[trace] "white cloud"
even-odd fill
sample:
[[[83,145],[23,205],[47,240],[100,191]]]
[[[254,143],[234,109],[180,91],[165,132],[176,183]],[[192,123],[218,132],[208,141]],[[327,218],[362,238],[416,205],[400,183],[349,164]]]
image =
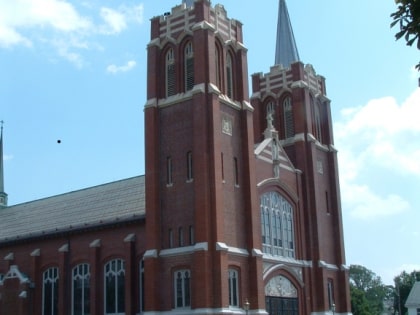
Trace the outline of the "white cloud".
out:
[[[340,150],[344,150],[344,153],[353,165],[354,172],[360,171],[360,168],[367,165],[381,166],[388,169],[402,173],[420,176],[420,143],[415,140],[420,138],[420,125],[419,121],[420,113],[420,89],[416,89],[405,102],[399,105],[395,99],[391,97],[386,97],[369,101],[365,106],[346,109],[341,112],[343,119],[335,125],[336,137]],[[356,156],[353,152],[357,152]]]
[[[7,30],[12,33],[19,34],[22,38],[20,31],[33,27],[43,28],[48,27],[59,31],[68,32],[89,29],[92,25],[89,19],[80,15],[70,3],[62,0],[16,0],[12,1],[6,0],[0,0],[0,29]],[[8,38],[3,34],[0,38],[0,42],[8,42]],[[14,43],[19,44],[19,42]]]
[[[416,89],[400,106],[393,97],[387,97],[371,100],[364,106],[345,109],[341,111],[342,118],[335,126],[336,144],[339,149],[339,162],[343,207],[353,218],[367,220],[396,215],[412,208],[410,204],[396,189],[398,181],[404,178],[420,177],[420,126],[418,118],[420,114],[420,89]],[[394,189],[390,187],[392,182]]]
[[[0,47],[9,47],[22,44],[22,45],[30,47],[32,45],[31,41],[20,34],[13,29],[6,26],[0,24]]]
[[[123,13],[115,11],[115,10],[108,8],[101,8],[100,14],[102,18],[106,23],[106,25],[101,28],[101,32],[105,34],[114,34],[119,33],[122,31],[127,27],[126,18]]]
[[[123,31],[128,27],[128,23],[135,23],[139,24],[143,23],[143,13],[144,9],[142,4],[130,7],[126,6],[121,6],[117,9],[115,9],[104,7],[101,8],[100,13],[101,18],[104,20],[105,24],[99,27],[99,32],[105,34],[109,35],[113,34],[117,34]]]
[[[136,65],[136,61],[132,60],[130,61],[128,61],[127,64],[121,66],[117,66],[113,64],[108,66],[106,70],[109,73],[115,74],[121,72],[126,72],[132,70]]]
[[[371,188],[366,185],[351,184],[344,182],[341,183],[342,199],[343,203],[350,209],[350,214],[354,219],[369,220],[381,217],[389,217],[406,211],[410,209],[410,204],[397,194],[389,194],[385,196],[381,196],[372,191]]]
[[[82,52],[88,49],[100,47],[97,36],[119,34],[128,28],[130,23],[143,23],[143,5],[121,6],[114,8],[97,8],[93,5],[80,4],[90,15],[83,15],[67,0],[0,0],[0,48],[10,48],[16,46],[37,47],[37,45],[49,45],[55,48],[58,55],[79,67],[85,64]]]

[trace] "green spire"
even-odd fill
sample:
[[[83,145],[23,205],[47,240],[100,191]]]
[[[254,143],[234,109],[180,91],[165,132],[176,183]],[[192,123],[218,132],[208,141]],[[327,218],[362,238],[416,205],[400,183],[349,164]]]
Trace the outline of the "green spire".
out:
[[[285,0],[280,0],[279,3],[278,24],[277,27],[276,50],[275,55],[275,64],[277,65],[281,64],[285,67],[289,67],[294,62],[300,61],[296,43],[295,40],[292,27],[289,16],[288,11]]]

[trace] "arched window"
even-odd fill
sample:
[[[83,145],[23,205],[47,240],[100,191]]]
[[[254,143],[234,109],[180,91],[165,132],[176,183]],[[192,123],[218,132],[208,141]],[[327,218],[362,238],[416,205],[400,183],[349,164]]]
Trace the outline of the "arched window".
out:
[[[140,262],[139,267],[139,294],[140,292],[139,299],[139,307],[140,311],[139,314],[141,314],[144,312],[145,300],[145,290],[144,265],[144,261],[143,258]]]
[[[229,299],[229,306],[239,307],[238,284],[238,271],[234,269],[230,268],[228,271],[228,279]]]
[[[57,267],[52,267],[43,272],[43,292],[42,315],[58,315],[58,289],[59,271]]]
[[[294,127],[294,121],[292,104],[292,100],[290,96],[288,96],[284,99],[283,104],[283,108],[284,126],[284,130],[285,138],[289,138],[294,136],[295,132]]]
[[[189,307],[191,306],[190,283],[190,270],[177,270],[174,275],[174,279],[175,307],[178,308],[184,308]]]
[[[233,62],[232,57],[230,53],[228,53],[226,59],[226,73],[227,87],[226,93],[229,98],[233,99]]]
[[[179,227],[178,230],[178,243],[179,247],[185,246],[184,245],[184,231],[182,227]]]
[[[221,72],[222,74],[221,67],[221,49],[220,47],[216,42],[215,47],[215,68],[216,84],[219,89],[221,89],[222,85]]]
[[[176,80],[175,65],[174,50],[171,48],[167,51],[166,56],[166,63],[165,67],[166,71],[166,96],[168,97],[176,94]]]
[[[184,60],[185,64],[184,67],[185,85],[185,91],[188,91],[193,89],[194,85],[194,58],[193,47],[192,42],[188,42],[186,46],[185,47],[184,56]]]
[[[105,314],[108,315],[120,315],[125,314],[125,264],[124,260],[120,259],[110,260],[105,266],[104,275],[104,288],[105,292],[104,296]]]
[[[79,264],[73,268],[72,275],[72,315],[90,315],[90,268],[89,264]]]
[[[294,232],[294,228],[293,207],[286,199],[276,192],[269,192],[262,195],[260,199],[261,218],[262,234],[263,252],[275,256],[295,257]]]
[[[321,112],[320,103],[316,101],[314,111],[315,109],[315,121],[316,135],[315,135],[318,140],[318,141],[322,143],[322,129],[321,116]]]

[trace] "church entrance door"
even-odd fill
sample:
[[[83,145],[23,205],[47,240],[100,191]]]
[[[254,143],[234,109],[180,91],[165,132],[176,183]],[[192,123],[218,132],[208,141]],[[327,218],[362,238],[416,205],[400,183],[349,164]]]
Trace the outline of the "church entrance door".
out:
[[[269,315],[297,315],[299,314],[298,309],[298,299],[296,298],[277,297],[273,296],[266,296],[266,311],[267,311]]]

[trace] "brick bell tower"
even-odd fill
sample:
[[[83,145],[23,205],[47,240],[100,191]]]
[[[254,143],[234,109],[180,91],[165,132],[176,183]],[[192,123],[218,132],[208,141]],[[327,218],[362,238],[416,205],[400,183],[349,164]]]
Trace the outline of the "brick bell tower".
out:
[[[264,294],[262,279],[261,230],[255,171],[253,119],[253,111],[248,98],[247,50],[243,44],[241,23],[229,18],[223,6],[219,5],[212,7],[209,0],[198,0],[183,3],[163,15],[151,19],[151,40],[148,46],[148,65],[147,102],[145,106],[146,180],[146,251],[144,255],[145,285],[145,312],[164,312],[206,314],[220,314],[228,312],[245,313],[245,307],[254,314],[265,313]]]
[[[268,129],[274,130],[281,150],[284,154],[283,159],[291,162],[289,169],[297,171],[300,184],[294,188],[284,170],[279,176],[279,185],[296,194],[295,238],[293,259],[286,260],[282,257],[274,257],[273,251],[282,240],[276,241],[270,233],[271,240],[263,241],[264,263],[272,269],[284,270],[295,267],[294,272],[282,272],[287,280],[299,279],[303,283],[295,285],[299,294],[299,314],[351,314],[348,280],[348,271],[345,265],[345,257],[338,173],[337,151],[334,145],[330,101],[326,93],[325,78],[317,74],[311,65],[304,65],[300,60],[285,1],[279,0],[279,17],[276,42],[275,64],[267,74],[259,73],[252,75],[252,92],[251,103],[254,109],[254,137],[256,143],[264,143]],[[269,280],[273,275],[265,273],[264,278]],[[275,233],[275,228],[266,227],[271,233]]]

